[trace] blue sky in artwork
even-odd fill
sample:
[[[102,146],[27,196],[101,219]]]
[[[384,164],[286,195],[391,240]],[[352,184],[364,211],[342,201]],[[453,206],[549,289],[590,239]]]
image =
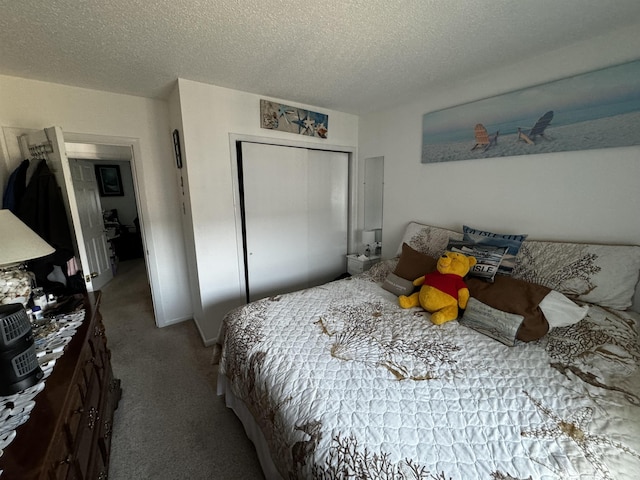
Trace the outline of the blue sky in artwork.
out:
[[[546,111],[554,110],[553,125],[558,126],[640,110],[640,60],[622,65],[564,79],[451,108],[425,114],[423,118],[423,144],[448,143],[467,139],[472,136],[475,124],[482,123],[491,134],[498,129],[502,135],[515,133],[518,127],[531,127]]]
[[[299,109],[298,112],[298,118],[292,121],[292,123],[297,124],[299,128],[299,133],[313,133],[313,128],[323,124],[325,128],[328,127],[328,115]]]

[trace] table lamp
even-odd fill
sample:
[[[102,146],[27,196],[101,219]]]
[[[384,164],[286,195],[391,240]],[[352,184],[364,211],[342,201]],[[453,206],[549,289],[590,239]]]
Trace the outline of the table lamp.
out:
[[[48,244],[43,239],[20,220],[10,211],[10,210],[2,209],[0,213],[0,304],[20,303],[25,307],[30,298],[33,278],[24,265],[25,261],[42,257],[52,253],[56,250]]]
[[[38,383],[44,376],[37,359],[32,328],[24,308],[30,300],[33,278],[23,265],[25,261],[45,256],[56,251],[9,210],[0,210],[0,396],[11,395]]]

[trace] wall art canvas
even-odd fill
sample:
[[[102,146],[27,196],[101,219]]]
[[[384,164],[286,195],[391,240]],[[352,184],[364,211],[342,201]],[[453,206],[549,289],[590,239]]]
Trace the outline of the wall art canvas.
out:
[[[323,138],[327,138],[328,132],[328,115],[282,104],[260,99],[261,128],[263,128],[310,136]]]
[[[122,196],[124,195],[120,170],[119,165],[105,165],[99,164],[94,166],[95,170],[96,178],[98,184],[100,196]]]
[[[423,118],[422,154],[421,163],[428,163],[510,156],[640,145],[640,60],[473,102],[425,114]]]

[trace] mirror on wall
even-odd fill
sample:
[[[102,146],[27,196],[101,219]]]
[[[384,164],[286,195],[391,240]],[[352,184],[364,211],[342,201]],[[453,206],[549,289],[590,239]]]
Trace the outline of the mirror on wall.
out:
[[[383,197],[384,173],[384,157],[380,157],[365,158],[364,173],[364,231],[375,231],[375,242],[382,242]]]

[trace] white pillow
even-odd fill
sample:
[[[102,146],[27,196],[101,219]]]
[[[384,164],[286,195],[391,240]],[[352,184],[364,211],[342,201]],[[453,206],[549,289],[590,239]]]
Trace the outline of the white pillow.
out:
[[[439,227],[422,224],[415,222],[410,222],[407,226],[399,245],[396,254],[398,257],[402,252],[402,244],[406,243],[418,252],[426,254],[436,258],[440,257],[445,250],[449,240],[462,240],[463,233]]]
[[[531,241],[527,240],[523,242],[516,258],[513,276],[533,283],[541,284],[578,300],[618,310],[625,310],[631,306],[640,270],[640,246],[632,245],[582,244],[578,243]]]
[[[588,314],[589,306],[579,306],[561,293],[553,290],[539,303],[539,307],[542,311],[549,324],[550,329],[560,327],[570,326],[580,321]]]

